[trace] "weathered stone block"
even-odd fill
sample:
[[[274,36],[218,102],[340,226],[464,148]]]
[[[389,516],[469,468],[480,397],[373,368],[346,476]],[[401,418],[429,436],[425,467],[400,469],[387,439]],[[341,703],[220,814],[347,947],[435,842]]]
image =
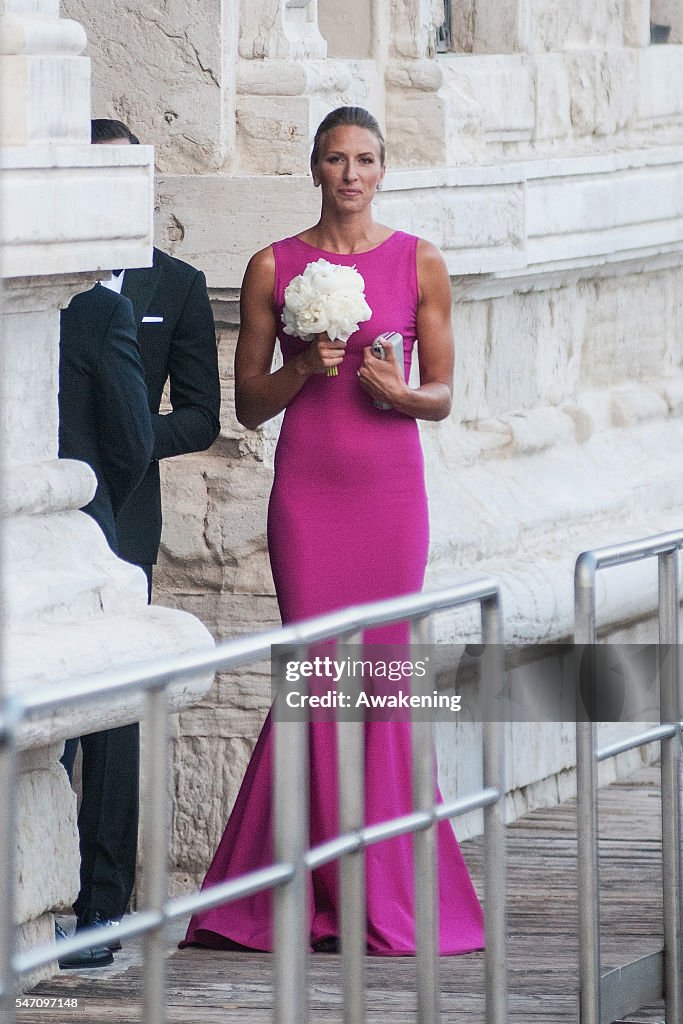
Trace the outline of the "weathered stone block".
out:
[[[521,294],[492,300],[488,309],[485,364],[478,371],[483,374],[486,411],[479,405],[477,416],[495,416],[505,412],[530,408],[548,401],[560,401],[572,394],[577,378],[577,331],[581,322],[572,306],[570,294],[560,291]]]
[[[283,4],[278,0],[252,0],[249,5],[241,5],[239,27],[239,52],[242,57],[260,59],[269,58],[296,59],[326,56],[326,44],[319,31],[317,17],[317,0],[303,0],[295,4]]]
[[[257,595],[226,591],[219,593],[194,594],[164,590],[164,576],[160,573],[159,582],[155,586],[155,599],[170,607],[179,607],[200,618],[217,641],[254,632],[275,628],[281,623],[274,594]]]
[[[170,859],[177,870],[198,873],[204,873],[214,853],[234,801],[253,746],[253,739],[241,738],[219,738],[211,737],[185,737],[178,742],[175,752],[176,776],[175,780],[176,798],[173,810],[173,821]]]
[[[94,149],[88,144],[53,145],[8,147],[3,150],[0,177],[3,201],[3,217],[0,226],[0,275],[18,280],[11,286],[18,291],[29,277],[70,275],[70,285],[78,273],[87,273],[80,287],[77,277],[71,295],[90,286],[96,269],[150,265],[152,232],[152,153],[148,147],[101,146]],[[63,281],[58,291],[54,281],[44,296],[28,309],[51,309],[54,318],[58,301],[68,304]]]
[[[625,385],[619,389],[612,392],[612,423],[617,427],[626,427],[647,421],[660,419],[667,415],[668,409],[666,403],[662,397],[650,389],[631,385]]]
[[[431,187],[419,180],[417,171],[414,184],[405,178],[400,188],[395,188],[392,180],[378,205],[381,219],[391,226],[412,232],[433,241],[442,251],[452,276],[508,270],[525,264],[525,191],[522,183],[514,178],[495,182],[466,178],[464,169],[449,173],[441,193],[439,204],[434,203]]]
[[[571,119],[575,135],[610,135],[627,127],[634,119],[638,104],[637,52],[625,50],[604,51],[568,52],[565,58],[569,76],[571,100]]]
[[[181,722],[182,736],[227,737],[237,738],[257,735],[270,705],[270,693],[269,676],[256,681],[252,675],[248,684],[239,676],[226,673],[221,676],[213,699],[220,703],[205,703],[186,713]]]
[[[650,28],[652,0],[624,0],[623,28],[624,36],[624,45],[630,47],[640,47],[647,48],[650,44]]]
[[[528,0],[466,0],[452,5],[453,30],[455,47],[459,52],[482,54],[506,54],[526,51],[529,46],[530,6]]]
[[[168,523],[165,539],[171,557],[185,559],[194,556],[201,539],[205,540],[203,527],[207,516],[208,494],[203,470],[207,462],[202,452],[195,456],[190,455],[183,457],[181,465],[164,463],[164,473],[163,488],[169,510],[165,518]],[[206,543],[202,553],[206,554]]]
[[[378,29],[373,24],[373,7],[364,0],[354,0],[340,5],[336,0],[318,0],[318,18],[320,31],[327,44],[327,50],[329,58],[360,58],[372,56],[373,45],[378,42],[376,33]]]
[[[237,112],[239,151],[239,166],[243,172],[255,174],[306,174],[309,162],[311,141],[316,127],[329,108],[326,102],[313,97],[248,96],[242,95],[239,99]],[[338,96],[338,101],[331,106],[341,105],[343,99]]]
[[[391,159],[395,166],[437,166],[471,162],[482,153],[481,122],[481,106],[474,97],[470,85],[464,77],[457,75],[447,63],[436,65],[428,61],[397,62],[390,64],[387,70],[386,117],[387,136],[392,146]],[[400,140],[400,145],[394,144],[393,139]]]
[[[55,56],[48,54],[9,55],[4,50],[0,67],[0,139],[5,146],[43,145],[50,143],[84,143],[88,141],[87,122],[89,115],[90,86],[88,61],[78,56]]]
[[[15,931],[15,948],[17,953],[21,954],[39,946],[45,946],[54,941],[55,931],[53,913],[44,913],[38,918],[19,924]],[[19,991],[24,992],[30,991],[40,981],[51,977],[58,969],[56,961],[23,976],[19,986]]]
[[[568,71],[563,54],[548,54],[540,53],[535,56],[535,135],[537,140],[569,137],[572,131],[571,110],[571,95]]]
[[[47,909],[69,905],[77,896],[80,884],[78,867],[79,863],[78,834],[76,824],[76,798],[63,768],[57,761],[60,751],[52,746],[35,752],[27,752],[22,755],[17,800],[17,812],[21,827],[18,833],[17,859],[18,877],[16,891],[16,920],[22,922],[38,919]],[[45,864],[50,864],[50,871],[45,870]]]
[[[442,0],[391,0],[390,15],[389,50],[390,57],[407,58],[421,58],[425,56],[435,56],[436,28],[443,22],[444,12]]]
[[[605,387],[629,380],[654,378],[673,370],[680,360],[679,306],[672,293],[676,291],[676,281],[680,284],[682,271],[678,270],[661,274],[635,275],[620,279],[581,284],[579,294],[587,304],[585,326],[581,355],[581,387]]]
[[[233,177],[222,175],[160,177],[158,182],[159,206],[156,228],[160,247],[204,270],[211,288],[239,288],[250,255],[277,239],[296,233],[317,220],[319,195],[306,172],[307,162],[296,177],[270,175]],[[168,230],[177,226],[176,222],[183,225],[183,237],[171,246],[168,241]]]
[[[577,0],[571,6],[557,0],[539,0],[534,4],[533,31],[534,49],[556,51],[583,49],[614,49],[624,45],[624,30],[626,22],[631,23],[631,6],[628,0],[606,0],[598,5],[592,0]]]
[[[638,54],[639,68],[638,117],[644,123],[644,127],[656,126],[679,121],[683,114],[683,62],[681,58],[682,51],[680,46],[654,46],[642,49]]]
[[[5,460],[9,464],[21,465],[31,462],[37,463],[56,458],[58,417],[57,394],[58,366],[58,340],[59,322],[53,311],[35,311],[31,313],[6,313],[4,319],[6,334],[0,349],[0,397],[2,401],[1,421],[3,426]]]
[[[534,124],[534,102],[533,65],[526,55],[464,56],[459,54],[445,55],[439,57],[439,63],[449,68],[458,76],[457,80],[462,83],[461,90],[472,108],[473,116],[480,124],[487,142],[512,141],[530,138]]]
[[[226,104],[234,104],[235,33],[231,24],[232,18],[222,0],[169,0],[161,5],[151,6],[143,0],[133,0],[124,7],[111,7],[82,0],[62,0],[63,11],[86,28],[92,65],[93,116],[122,119],[144,143],[154,144],[158,170],[184,174],[219,169],[234,153],[234,123],[223,115]]]
[[[489,313],[489,305],[485,302],[468,302],[458,301],[458,283],[456,279],[454,286],[455,301],[453,307],[453,318],[456,353],[456,362],[453,409],[453,417],[461,422],[487,417],[486,389],[487,371],[482,373],[482,368],[486,365],[489,343],[487,324]]]

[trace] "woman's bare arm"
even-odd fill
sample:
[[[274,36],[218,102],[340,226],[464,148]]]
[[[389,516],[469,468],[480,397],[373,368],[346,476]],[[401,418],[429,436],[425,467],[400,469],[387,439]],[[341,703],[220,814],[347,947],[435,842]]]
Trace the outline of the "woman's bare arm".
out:
[[[417,313],[417,328],[420,386],[414,390],[403,380],[392,353],[384,361],[377,359],[366,347],[359,377],[362,385],[373,397],[389,401],[394,409],[412,417],[429,420],[441,420],[448,416],[451,409],[454,360],[454,348],[451,313],[452,294],[449,275],[442,253],[432,244],[420,238],[417,249],[417,260],[419,291],[419,303]]]
[[[298,393],[312,373],[325,373],[327,367],[340,365],[344,357],[343,345],[330,342],[325,334],[317,338],[303,351],[290,359],[275,372],[271,372],[271,367],[278,325],[273,296],[274,292],[275,261],[272,246],[255,254],[250,261],[244,276],[241,293],[241,323],[235,356],[235,405],[237,418],[241,424],[250,429],[254,429],[280,413]]]

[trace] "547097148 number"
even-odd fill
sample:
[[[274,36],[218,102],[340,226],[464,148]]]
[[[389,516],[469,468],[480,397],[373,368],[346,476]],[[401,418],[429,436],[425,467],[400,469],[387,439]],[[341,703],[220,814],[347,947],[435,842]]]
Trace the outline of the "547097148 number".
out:
[[[45,1009],[68,1008],[78,1008],[78,998],[72,998],[37,997],[25,996],[20,996],[15,999],[15,1008],[22,1008]]]

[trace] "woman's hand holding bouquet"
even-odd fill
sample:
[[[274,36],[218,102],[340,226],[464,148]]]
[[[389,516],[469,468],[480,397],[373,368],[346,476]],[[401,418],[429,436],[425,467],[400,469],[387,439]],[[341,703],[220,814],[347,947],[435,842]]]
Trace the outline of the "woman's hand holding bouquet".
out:
[[[284,292],[285,304],[282,315],[285,333],[315,343],[309,350],[309,363],[317,373],[326,372],[329,377],[338,375],[338,366],[343,360],[345,342],[358,328],[359,323],[369,320],[372,314],[364,295],[364,280],[355,268],[333,264],[322,258],[306,266],[303,273],[294,278]]]

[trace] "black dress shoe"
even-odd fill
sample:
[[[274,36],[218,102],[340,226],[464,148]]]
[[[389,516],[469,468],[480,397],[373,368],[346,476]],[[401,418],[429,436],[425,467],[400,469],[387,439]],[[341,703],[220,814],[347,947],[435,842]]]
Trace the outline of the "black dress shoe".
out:
[[[110,965],[115,960],[112,953],[107,947],[91,947],[80,952],[68,954],[58,958],[59,969],[77,969],[98,967]],[[57,943],[68,938],[67,934],[61,926],[55,922],[55,936]]]
[[[121,951],[122,946],[115,930],[118,926],[120,922],[118,920],[106,918],[98,909],[94,911],[87,911],[77,918],[77,922],[76,931],[91,927],[106,929],[111,929],[111,936],[109,933],[103,934],[103,946],[113,952]]]

